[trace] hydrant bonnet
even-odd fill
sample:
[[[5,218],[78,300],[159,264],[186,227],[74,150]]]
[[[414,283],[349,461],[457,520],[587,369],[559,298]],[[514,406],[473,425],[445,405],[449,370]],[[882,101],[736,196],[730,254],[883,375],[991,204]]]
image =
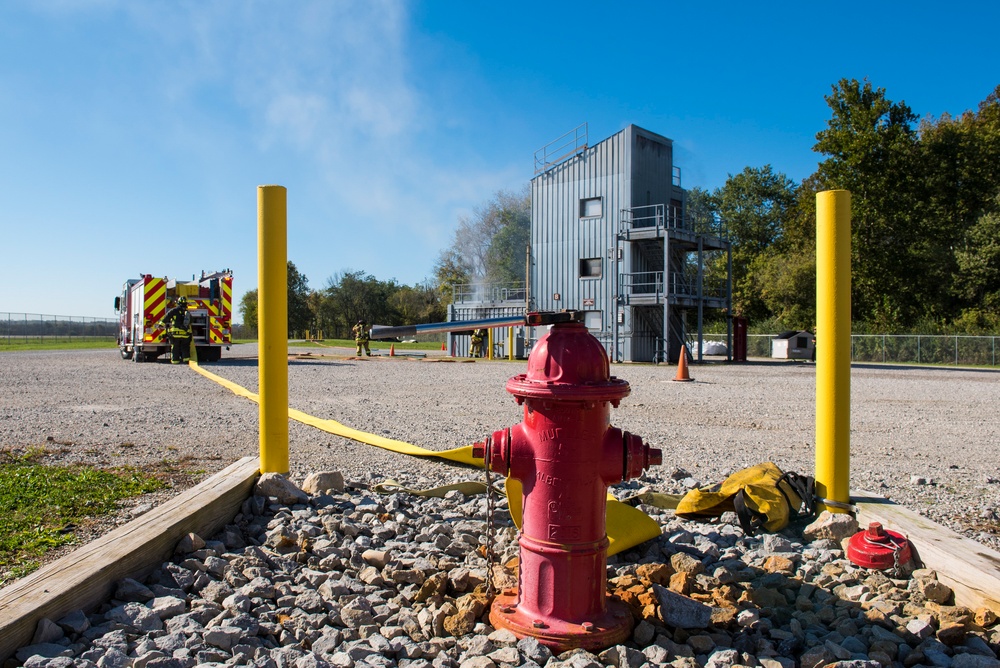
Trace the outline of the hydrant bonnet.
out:
[[[581,322],[560,323],[537,343],[528,360],[528,372],[509,379],[506,389],[520,400],[528,398],[549,398],[567,401],[609,401],[615,406],[631,392],[627,382],[611,376],[608,358],[604,348]]]

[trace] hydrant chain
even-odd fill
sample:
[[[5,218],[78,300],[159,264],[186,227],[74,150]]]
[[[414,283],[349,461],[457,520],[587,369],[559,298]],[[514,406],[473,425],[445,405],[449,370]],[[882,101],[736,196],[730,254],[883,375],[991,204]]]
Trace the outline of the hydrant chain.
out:
[[[488,599],[492,599],[495,593],[494,574],[494,567],[496,560],[494,549],[494,535],[495,531],[494,522],[495,509],[494,505],[495,495],[491,478],[489,460],[490,441],[488,438],[484,444],[484,469],[486,489],[486,540],[485,549],[487,590],[486,594]]]

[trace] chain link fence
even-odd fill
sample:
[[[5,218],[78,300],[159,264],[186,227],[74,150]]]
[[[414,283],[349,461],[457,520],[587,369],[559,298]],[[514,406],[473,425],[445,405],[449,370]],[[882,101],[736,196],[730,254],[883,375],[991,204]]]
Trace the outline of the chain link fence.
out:
[[[905,363],[996,366],[998,361],[997,354],[997,336],[936,335],[852,335],[852,360],[864,362],[896,362]]]
[[[1000,336],[940,335],[868,335],[854,334],[852,338],[852,361],[859,362],[991,366],[997,366],[1000,361]],[[777,336],[773,334],[750,334],[748,338],[748,356],[769,358],[771,354],[771,341]],[[712,335],[704,338],[725,342],[725,335]]]
[[[101,341],[115,342],[117,338],[118,324],[117,319],[76,316],[0,312],[0,342],[10,343],[23,342]]]

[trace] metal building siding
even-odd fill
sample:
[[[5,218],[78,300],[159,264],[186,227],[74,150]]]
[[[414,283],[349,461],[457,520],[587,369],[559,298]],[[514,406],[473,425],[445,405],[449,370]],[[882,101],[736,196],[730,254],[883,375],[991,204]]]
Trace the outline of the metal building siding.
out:
[[[576,309],[604,311],[603,325],[605,329],[610,327],[609,304],[611,277],[615,267],[608,255],[619,220],[619,210],[630,205],[629,177],[630,167],[628,133],[626,129],[591,147],[581,154],[532,179],[532,284],[536,307],[543,310]],[[580,279],[579,261],[586,258],[601,258],[602,271],[600,279]],[[580,219],[581,200],[592,197],[602,197],[602,214],[600,218]],[[583,299],[594,299],[594,306],[583,306]],[[557,302],[552,296],[558,292],[561,297]]]
[[[632,148],[632,198],[633,206],[643,206],[653,204],[669,204],[672,190],[672,140],[632,125],[629,126]]]

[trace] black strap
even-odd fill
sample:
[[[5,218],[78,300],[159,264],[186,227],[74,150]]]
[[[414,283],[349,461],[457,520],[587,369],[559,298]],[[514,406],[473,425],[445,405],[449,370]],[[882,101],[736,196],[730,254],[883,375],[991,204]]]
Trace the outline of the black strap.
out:
[[[748,536],[754,536],[763,527],[767,520],[766,515],[749,507],[746,502],[744,490],[740,489],[736,494],[733,499],[734,508],[742,528]]]
[[[792,472],[788,472],[783,474],[776,484],[777,488],[785,498],[791,512],[796,517],[814,516],[815,512],[815,495],[814,490],[815,482],[813,477],[805,476]],[[799,497],[801,502],[798,508],[793,504],[781,486],[782,481],[786,482]]]

